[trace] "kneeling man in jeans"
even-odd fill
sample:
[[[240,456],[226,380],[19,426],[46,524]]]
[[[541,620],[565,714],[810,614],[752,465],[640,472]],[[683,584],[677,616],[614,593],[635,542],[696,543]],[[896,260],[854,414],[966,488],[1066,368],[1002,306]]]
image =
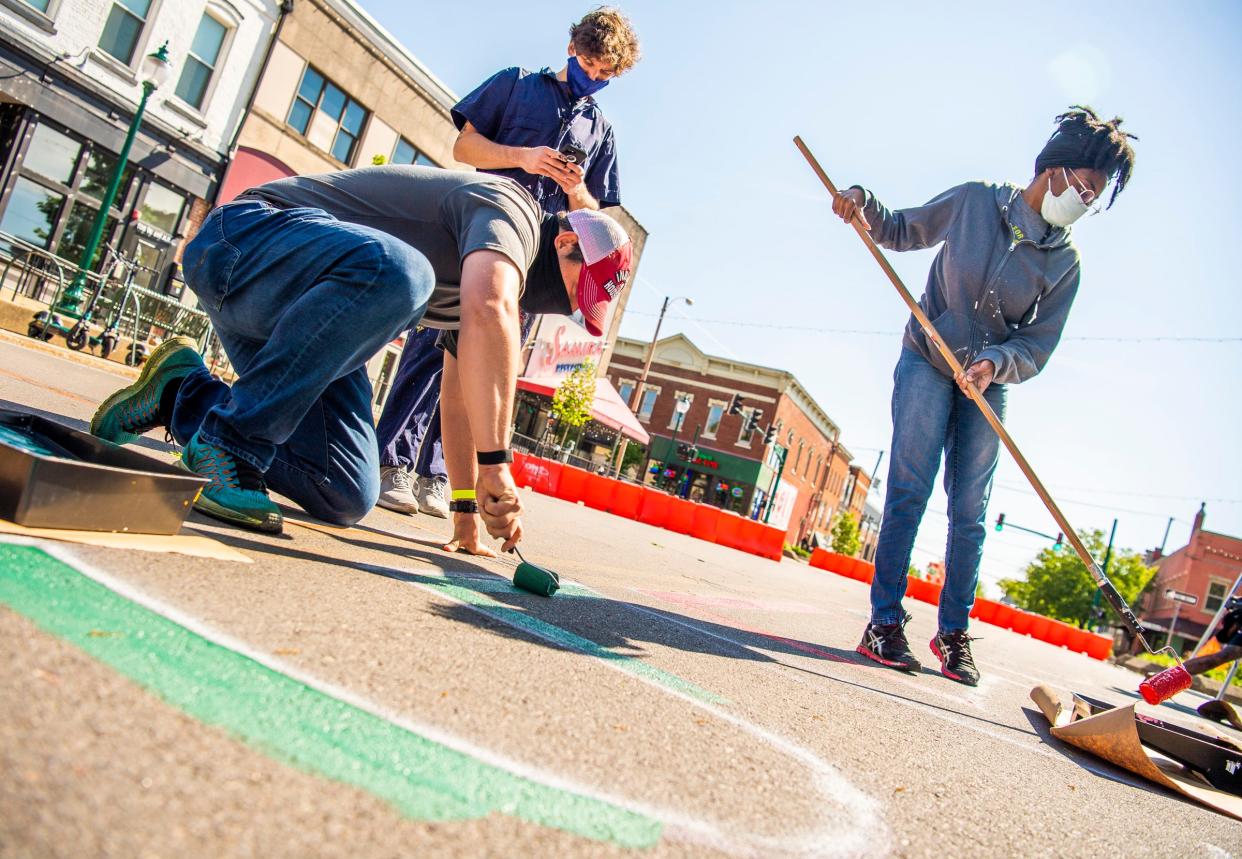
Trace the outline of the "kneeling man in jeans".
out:
[[[590,209],[546,216],[529,192],[506,177],[411,166],[386,166],[283,179],[255,188],[213,211],[184,253],[185,278],[209,316],[239,378],[230,386],[212,377],[188,338],[174,338],[155,350],[136,383],[113,394],[98,409],[90,426],[95,435],[121,444],[162,425],[183,448],[182,465],[210,480],[195,505],[202,513],[266,533],[281,531],[282,513],[268,495],[268,485],[319,519],[348,526],[373,508],[379,492],[379,465],[366,363],[383,345],[418,324],[446,331],[442,408],[446,464],[453,487],[475,487],[478,508],[488,532],[510,548],[521,538],[520,502],[507,462],[519,350],[518,306],[530,313],[573,313],[600,321],[628,278],[632,246],[622,227],[607,215]],[[468,508],[455,517],[455,540],[463,550],[479,549],[476,521]]]

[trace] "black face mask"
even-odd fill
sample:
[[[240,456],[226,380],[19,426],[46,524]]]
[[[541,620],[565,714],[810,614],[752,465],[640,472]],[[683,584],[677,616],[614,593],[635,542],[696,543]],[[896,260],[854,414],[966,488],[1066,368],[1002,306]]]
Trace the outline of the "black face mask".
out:
[[[553,216],[545,216],[541,225],[540,248],[527,276],[525,288],[519,300],[520,308],[530,314],[547,314],[570,315],[573,310],[564,284],[554,243],[559,231],[557,219]]]

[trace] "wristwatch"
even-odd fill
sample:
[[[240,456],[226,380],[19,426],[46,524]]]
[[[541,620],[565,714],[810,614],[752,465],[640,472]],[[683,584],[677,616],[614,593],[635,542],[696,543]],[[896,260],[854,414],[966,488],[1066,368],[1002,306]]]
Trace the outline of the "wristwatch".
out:
[[[504,464],[513,462],[513,457],[511,449],[506,448],[498,450],[483,452],[477,452],[476,458],[478,465],[493,465]]]

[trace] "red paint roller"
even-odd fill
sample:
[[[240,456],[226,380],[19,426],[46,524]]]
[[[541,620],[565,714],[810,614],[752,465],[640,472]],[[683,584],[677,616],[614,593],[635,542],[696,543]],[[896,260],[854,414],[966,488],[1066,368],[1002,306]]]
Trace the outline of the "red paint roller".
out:
[[[1148,643],[1134,613],[1092,556],[983,396],[972,384],[964,384],[962,390],[975,404],[1020,468],[1082,561],[1103,597],[1120,617],[1121,621],[1149,653],[1169,653],[1177,665],[1146,680],[1139,688],[1148,704],[1157,704],[1190,687],[1191,679],[1176,652],[1169,647],[1154,650]],[[852,225],[920,325],[924,333],[943,358],[956,377],[961,377],[964,370],[956,355],[947,345],[872,238],[860,215],[856,213]],[[839,196],[838,190],[800,137],[795,137],[794,142],[822,183],[834,199]]]
[[[1157,705],[1190,688],[1192,684],[1192,677],[1185,667],[1179,663],[1144,680],[1139,687],[1140,694],[1148,704]]]

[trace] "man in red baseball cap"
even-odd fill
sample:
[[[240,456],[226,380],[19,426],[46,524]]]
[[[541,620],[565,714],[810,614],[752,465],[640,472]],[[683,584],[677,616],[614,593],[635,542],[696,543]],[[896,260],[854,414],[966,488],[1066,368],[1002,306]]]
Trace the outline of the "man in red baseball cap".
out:
[[[509,440],[519,356],[519,312],[570,314],[580,307],[592,331],[601,332],[608,304],[626,286],[632,245],[622,226],[598,210],[546,215],[529,191],[507,177],[412,166],[382,166],[280,180],[251,189],[211,213],[184,252],[186,281],[210,317],[238,376],[232,386],[212,377],[188,338],[170,339],[151,354],[140,380],[105,399],[92,419],[92,433],[120,444],[163,426],[183,448],[181,465],[208,479],[195,507],[208,515],[254,530],[280,532],[283,514],[268,495],[268,486],[320,519],[349,526],[375,506],[380,480],[370,386],[365,364],[386,342],[417,325],[441,330],[445,352],[441,402],[446,467],[462,496],[454,501],[454,541],[465,550],[489,553],[479,545],[476,511],[506,551],[521,539],[520,500],[510,470]]]

